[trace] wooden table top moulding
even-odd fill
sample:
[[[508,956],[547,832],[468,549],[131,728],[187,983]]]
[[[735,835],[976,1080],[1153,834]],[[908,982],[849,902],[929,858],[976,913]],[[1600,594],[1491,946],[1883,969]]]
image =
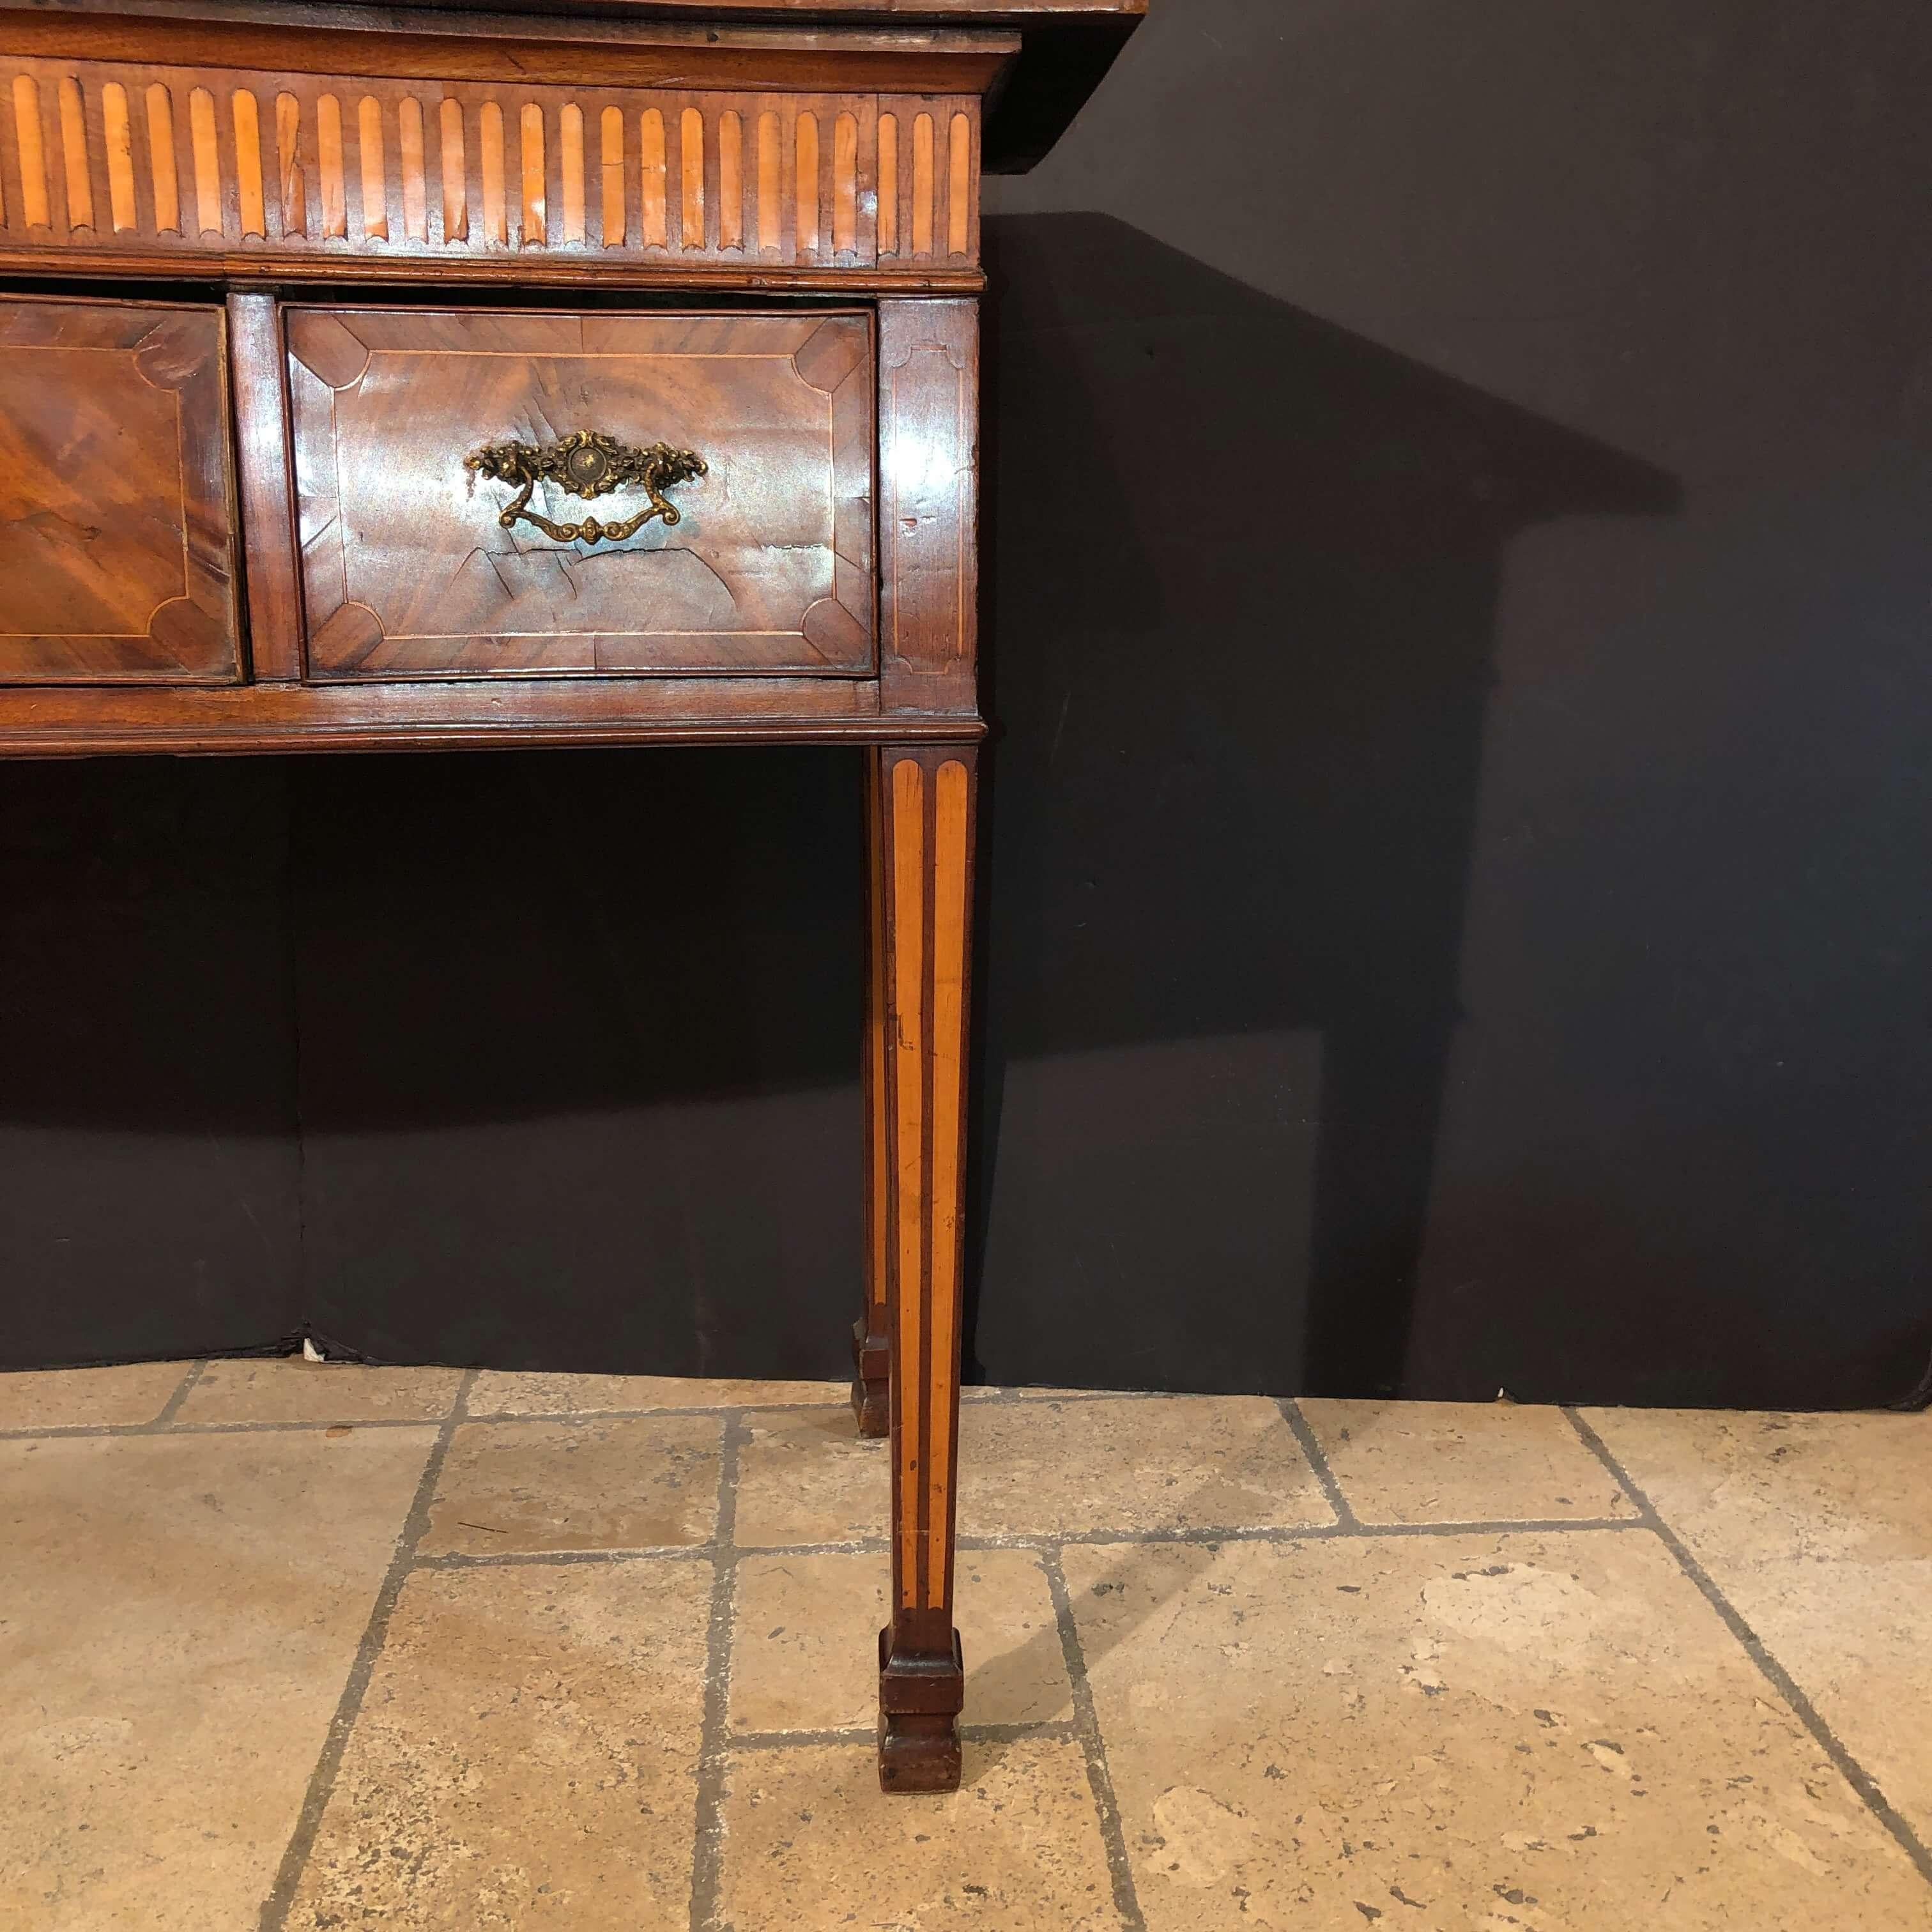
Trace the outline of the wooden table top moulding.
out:
[[[1140,20],[1146,0],[497,0],[380,8],[326,0],[0,0],[0,755],[29,758],[589,746],[838,744],[862,753],[866,804],[864,1284],[852,1338],[858,1428],[890,1439],[892,1616],[879,1638],[880,1784],[888,1792],[953,1789],[965,1678],[952,1609],[974,832],[981,740],[977,665],[980,190],[984,172],[1028,166],[1060,135]]]

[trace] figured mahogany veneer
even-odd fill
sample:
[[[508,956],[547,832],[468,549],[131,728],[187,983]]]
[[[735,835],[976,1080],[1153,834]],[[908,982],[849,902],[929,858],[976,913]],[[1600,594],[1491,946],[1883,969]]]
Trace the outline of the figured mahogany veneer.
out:
[[[754,673],[859,676],[873,666],[872,326],[868,314],[537,314],[500,312],[293,308],[286,319],[310,676],[320,678],[476,676],[532,672]],[[562,544],[524,524],[506,530],[498,516],[512,492],[464,470],[468,452],[504,440],[542,446],[584,428],[700,452],[707,472],[676,488],[676,527],[654,521],[617,544]],[[539,507],[554,520],[579,518],[588,506],[547,484]]]
[[[878,1638],[880,1780],[886,1791],[946,1791],[959,1783],[964,1666],[952,1618],[974,862],[978,776],[979,183],[985,165],[1024,165],[1050,144],[1131,32],[1145,0],[497,0],[494,13],[442,0],[410,10],[307,0],[0,0],[0,756],[434,748],[446,746],[823,742],[864,748],[867,822],[865,1279],[853,1390],[861,1432],[891,1437],[890,1619]]]
[[[17,683],[234,681],[241,674],[221,314],[215,309],[58,302],[0,301],[0,681]]]

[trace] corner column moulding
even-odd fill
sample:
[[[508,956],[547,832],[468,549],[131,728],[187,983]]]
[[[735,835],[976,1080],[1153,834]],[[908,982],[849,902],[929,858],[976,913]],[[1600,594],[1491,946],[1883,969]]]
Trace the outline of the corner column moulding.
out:
[[[642,0],[574,16],[556,0],[429,0],[410,9],[272,0],[0,0],[0,460],[12,482],[0,514],[0,756],[592,745],[841,743],[862,752],[866,800],[866,1241],[854,1346],[857,1426],[891,1438],[891,1617],[879,1638],[880,1782],[889,1791],[956,1786],[965,1677],[952,1612],[974,832],[981,739],[976,668],[980,188],[984,172],[1028,166],[1056,140],[1138,22],[1146,0]]]

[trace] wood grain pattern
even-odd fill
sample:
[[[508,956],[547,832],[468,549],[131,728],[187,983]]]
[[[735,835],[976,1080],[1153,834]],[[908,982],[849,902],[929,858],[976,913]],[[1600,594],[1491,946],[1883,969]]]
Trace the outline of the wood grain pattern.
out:
[[[968,301],[888,299],[880,304],[880,670],[886,710],[971,712],[976,703],[978,414],[976,305]]]
[[[487,276],[527,273],[533,260],[683,268],[747,266],[746,232],[754,229],[758,261],[799,270],[972,272],[977,265],[976,169],[934,164],[934,126],[970,155],[980,104],[971,96],[896,98],[899,126],[911,105],[918,166],[906,172],[895,148],[880,161],[877,96],[719,94],[527,86],[0,57],[8,112],[0,115],[0,182],[20,184],[0,204],[0,263],[180,269],[181,258],[339,272],[344,254],[383,268]],[[748,211],[742,148],[747,124],[757,130],[756,206]],[[882,260],[875,210],[884,192],[891,247]],[[596,128],[598,191],[587,181],[586,130]],[[274,128],[273,165],[264,157],[262,128]]]
[[[857,26],[737,28],[719,21],[701,26],[586,17],[558,9],[538,27],[499,13],[470,11],[458,20],[413,8],[357,7],[356,14],[284,0],[146,0],[134,9],[108,0],[0,0],[0,43],[28,57],[62,61],[107,59],[134,64],[390,76],[412,80],[464,80],[566,86],[664,87],[704,91],[957,92],[983,98],[998,86],[1022,47],[1018,34],[958,26],[913,32]]]
[[[952,1621],[970,938],[975,749],[964,746],[882,748],[876,790],[882,844],[886,1103],[884,1108],[890,1320],[890,1425],[893,1474],[892,1622],[881,1636],[881,1780],[888,1790],[950,1790],[959,1776],[956,1718],[963,1700],[963,1672]]]
[[[302,614],[282,324],[278,304],[267,293],[244,291],[227,297],[226,312],[245,568],[249,657],[252,677],[259,682],[292,682],[302,676]]]
[[[214,308],[0,298],[0,682],[26,683],[233,680],[241,675],[221,311]]]
[[[290,368],[310,676],[328,678],[499,676],[535,672],[866,675],[874,664],[872,489],[873,364],[871,320],[860,313],[663,314],[296,308],[288,311]],[[562,544],[526,525],[503,530],[496,514],[512,493],[466,472],[463,458],[482,444],[511,440],[541,444],[591,428],[640,446],[662,440],[704,454],[710,473],[677,489],[680,524],[652,524],[618,545]],[[535,506],[561,519],[582,514],[581,500],[554,493]]]
[[[754,677],[516,678],[165,688],[0,687],[0,755],[44,757],[148,752],[227,754],[595,745],[829,743],[872,746],[889,732],[896,742],[950,742],[980,728],[974,721],[901,716],[883,727],[872,681],[778,676]]]

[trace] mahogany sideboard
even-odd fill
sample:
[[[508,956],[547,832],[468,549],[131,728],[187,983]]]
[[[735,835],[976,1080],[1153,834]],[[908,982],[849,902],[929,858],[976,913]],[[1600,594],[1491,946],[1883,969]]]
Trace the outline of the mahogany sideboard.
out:
[[[968,982],[979,715],[975,629],[980,182],[982,170],[1024,167],[1050,146],[1135,27],[1147,0],[502,0],[488,14],[440,0],[409,10],[250,0],[0,0],[0,754],[207,754],[559,744],[840,743],[865,748],[868,793],[867,1282],[854,1344],[858,1426],[892,1438],[891,1622],[879,1637],[880,1782],[890,1791],[956,1786],[964,1675],[952,1610]]]

